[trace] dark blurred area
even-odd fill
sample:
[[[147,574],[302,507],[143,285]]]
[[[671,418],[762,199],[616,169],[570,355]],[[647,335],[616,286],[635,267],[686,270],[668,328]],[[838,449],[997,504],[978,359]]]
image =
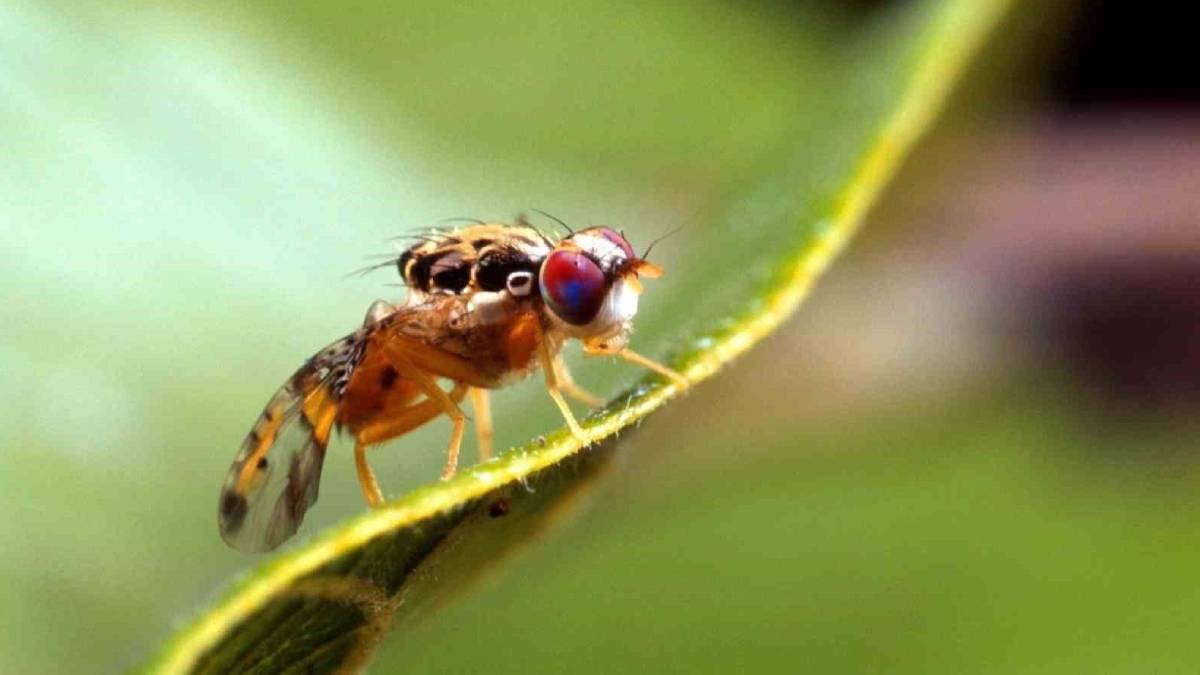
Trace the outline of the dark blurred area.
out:
[[[1119,417],[1142,412],[1187,416],[1200,404],[1200,291],[1200,260],[1194,255],[1166,254],[1122,260],[1102,259],[1054,268],[1037,295],[1045,302],[1040,318],[1046,327],[1048,351],[1068,366],[1087,386],[1103,394]]]
[[[1105,0],[1076,3],[1063,35],[1065,47],[1049,53],[1043,101],[1016,124],[972,141],[984,150],[967,188],[944,207],[955,227],[968,231],[963,264],[984,274],[993,295],[1005,298],[993,318],[1009,328],[1040,368],[1064,371],[1097,396],[1101,412],[1096,419],[1119,424],[1127,415],[1139,422],[1156,415],[1185,419],[1200,407],[1200,157],[1200,74],[1189,51],[1193,24],[1184,5]]]
[[[1076,192],[1062,194],[1062,198],[1080,197],[1078,223],[1048,221],[1040,226],[1075,232],[1058,242],[1079,252],[1048,260],[1041,280],[1030,289],[1051,353],[1115,405],[1168,414],[1192,414],[1200,404],[1200,210],[1194,200],[1200,188],[1200,162],[1197,158],[1197,105],[1200,101],[1200,75],[1193,50],[1195,24],[1187,7],[1180,3],[1098,0],[1082,3],[1051,75],[1049,92],[1062,117],[1059,134],[1078,143],[1063,144],[1062,169],[1077,176]],[[1121,231],[1125,236],[1104,237],[1095,250],[1079,250],[1078,244],[1091,230]],[[1146,240],[1141,246],[1129,246],[1135,232]],[[1166,185],[1178,192],[1157,194]]]
[[[969,339],[992,344],[966,360],[1003,362],[1051,381],[1063,375],[1086,395],[1075,409],[1090,425],[1112,426],[1186,422],[1200,407],[1200,151],[1200,71],[1189,53],[1193,27],[1184,5],[1098,0],[1044,4],[1061,18],[1049,42],[1044,23],[992,48],[1016,68],[991,77],[1020,102],[1001,114],[977,118],[968,110],[954,130],[939,135],[913,162],[872,226],[900,235],[864,245],[907,248],[893,275],[918,289],[926,282],[911,267],[934,248],[942,277],[961,281],[959,289],[927,304],[961,305],[976,326]],[[838,4],[844,18],[858,20],[904,2],[895,0],[863,0]]]
[[[1081,3],[1078,15],[1067,32],[1058,64],[1051,72],[1051,92],[1064,110],[1075,112],[1136,108],[1195,108],[1200,95],[1200,75],[1195,67],[1195,21],[1188,4],[1167,2],[1133,2],[1126,0],[1091,0]]]

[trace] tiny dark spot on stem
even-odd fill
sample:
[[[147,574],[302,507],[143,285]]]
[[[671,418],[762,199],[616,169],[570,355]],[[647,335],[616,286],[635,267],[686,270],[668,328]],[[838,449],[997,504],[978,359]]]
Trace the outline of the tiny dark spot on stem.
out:
[[[510,505],[507,499],[501,498],[491,503],[488,510],[489,516],[493,518],[497,518],[502,517],[508,514],[510,509]]]

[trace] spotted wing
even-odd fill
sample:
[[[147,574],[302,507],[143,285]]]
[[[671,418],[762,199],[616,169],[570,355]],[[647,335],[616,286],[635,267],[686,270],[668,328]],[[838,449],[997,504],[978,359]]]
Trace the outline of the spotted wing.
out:
[[[337,419],[342,393],[360,358],[370,327],[366,327],[331,345],[312,357],[275,393],[244,441],[228,473],[220,494],[218,517],[222,537],[231,547],[247,552],[263,552],[272,550],[295,533],[307,511],[317,500],[320,475],[330,435]]]

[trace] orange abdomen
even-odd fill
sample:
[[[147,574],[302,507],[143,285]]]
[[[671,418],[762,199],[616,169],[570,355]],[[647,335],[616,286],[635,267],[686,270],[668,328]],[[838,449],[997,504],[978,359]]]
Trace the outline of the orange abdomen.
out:
[[[385,417],[411,405],[422,393],[413,383],[401,377],[379,351],[369,351],[355,370],[348,383],[342,398],[337,422],[353,431],[379,418]]]

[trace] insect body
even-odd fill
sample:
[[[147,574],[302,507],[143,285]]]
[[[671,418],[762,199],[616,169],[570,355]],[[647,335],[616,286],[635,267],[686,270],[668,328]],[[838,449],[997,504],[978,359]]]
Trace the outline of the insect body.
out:
[[[562,394],[594,406],[600,402],[574,384],[559,354],[566,339],[580,339],[587,354],[619,356],[656,371],[685,388],[688,382],[677,373],[629,350],[626,346],[642,288],[638,276],[658,277],[662,270],[637,255],[622,235],[606,227],[587,228],[555,242],[524,223],[516,225],[478,224],[452,232],[429,234],[394,260],[410,294],[399,307],[376,301],[359,329],[315,354],[276,392],[246,438],[226,477],[218,506],[221,536],[233,547],[250,552],[269,551],[294,534],[317,495],[322,462],[334,427],[354,437],[357,477],[368,505],[380,506],[384,497],[365,455],[369,448],[400,436],[440,416],[447,415],[453,424],[442,479],[455,475],[466,418],[458,404],[470,396],[482,460],[491,456],[490,391],[542,368],[547,390],[575,436],[587,439]]]

